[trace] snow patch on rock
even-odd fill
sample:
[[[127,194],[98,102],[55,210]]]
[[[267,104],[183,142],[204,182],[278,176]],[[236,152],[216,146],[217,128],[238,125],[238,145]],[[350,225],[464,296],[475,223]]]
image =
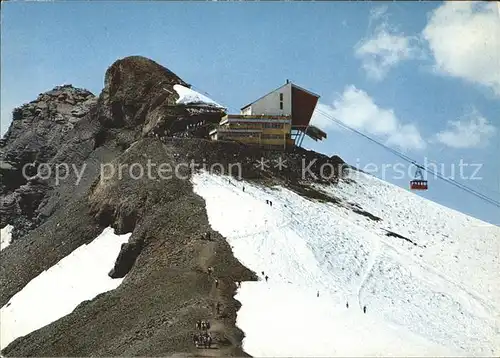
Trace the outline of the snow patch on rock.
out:
[[[14,227],[11,225],[6,225],[5,227],[0,230],[0,251],[4,249],[8,246],[9,246],[12,240],[12,231]]]
[[[33,279],[20,291],[9,300],[0,310],[0,349],[4,348],[17,338],[26,335],[51,323],[69,314],[83,301],[90,300],[100,294],[117,288],[124,279],[113,279],[108,276],[108,272],[112,269],[122,244],[127,242],[131,234],[116,235],[113,229],[108,227],[96,238],[92,242],[81,246],[47,270],[41,273]]]
[[[225,108],[224,107],[208,97],[202,94],[184,86],[177,84],[172,86],[179,96],[179,99],[175,102],[178,104],[204,105],[214,106],[220,108]]]

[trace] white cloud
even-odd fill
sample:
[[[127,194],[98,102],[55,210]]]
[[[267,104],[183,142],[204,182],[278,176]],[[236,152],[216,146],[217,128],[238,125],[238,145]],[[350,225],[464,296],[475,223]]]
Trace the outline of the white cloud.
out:
[[[431,13],[429,20],[422,34],[428,44],[435,61],[436,68],[440,73],[460,78],[489,87],[500,97],[500,7],[494,2],[461,2],[446,2]]]
[[[489,124],[488,120],[476,112],[473,117],[467,120],[449,121],[448,124],[448,129],[442,131],[436,134],[436,140],[441,143],[453,148],[475,148],[487,145],[490,139],[496,134],[497,130],[493,125]]]
[[[355,56],[362,61],[362,65],[368,76],[375,80],[380,80],[384,78],[390,70],[402,61],[412,59],[417,57],[420,51],[415,43],[416,39],[397,32],[393,29],[390,29],[386,22],[376,28],[373,34],[369,37],[364,39],[355,46]],[[379,18],[383,14],[377,13],[371,17]]]
[[[337,119],[352,128],[362,131],[366,133],[384,138],[386,140],[386,144],[398,146],[403,149],[421,149],[425,148],[426,144],[422,138],[418,129],[414,124],[403,124],[397,117],[392,109],[388,109],[380,108],[366,92],[358,89],[354,86],[350,84],[344,91],[340,98],[334,101],[332,106],[328,106],[323,104],[318,104],[312,118],[313,124],[321,128],[326,129],[336,126],[338,126],[327,117],[328,115]]]
[[[370,14],[369,18],[370,22],[372,21],[376,21],[380,19],[386,15],[388,8],[388,6],[386,5],[383,5],[374,7],[370,10]]]
[[[322,129],[328,129],[335,126],[337,125],[328,117],[335,117],[334,111],[332,107],[321,103],[317,103],[310,122],[313,125],[317,126]]]
[[[426,147],[426,142],[422,138],[418,129],[415,124],[403,124],[398,127],[398,131],[392,132],[387,141],[387,145],[395,145],[399,146],[403,148],[407,148],[422,149]]]

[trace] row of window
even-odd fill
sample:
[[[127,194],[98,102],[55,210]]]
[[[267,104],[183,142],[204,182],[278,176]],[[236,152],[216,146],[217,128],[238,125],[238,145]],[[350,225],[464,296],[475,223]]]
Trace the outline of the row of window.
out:
[[[236,133],[232,132],[234,133],[225,133],[224,135],[220,134],[219,134],[218,138],[220,139],[229,138],[255,138],[255,139],[259,138],[259,136],[254,134],[244,133]],[[284,139],[282,135],[270,134],[262,134],[260,139]]]
[[[248,132],[219,132],[219,136],[250,137],[259,137],[259,135],[254,133]],[[279,139],[286,138],[290,139],[291,137],[290,133],[282,134],[270,134],[262,133],[260,138],[271,139]]]
[[[279,123],[264,123],[263,126],[264,128],[268,128],[283,129],[284,125]]]
[[[262,128],[262,125],[260,124],[245,124],[235,123],[231,123],[229,126],[229,127],[237,129],[246,129],[244,128],[258,129]]]
[[[246,128],[251,129],[270,128],[279,129],[283,129],[285,124],[281,123],[254,123],[256,124],[251,123],[245,124],[241,123],[233,123],[229,125],[232,128],[244,129]]]
[[[258,135],[249,133],[241,132],[231,132],[222,134],[220,134],[220,137],[243,137],[254,138],[252,137],[258,138]]]
[[[283,135],[277,134],[262,134],[261,137],[263,139],[283,139]]]

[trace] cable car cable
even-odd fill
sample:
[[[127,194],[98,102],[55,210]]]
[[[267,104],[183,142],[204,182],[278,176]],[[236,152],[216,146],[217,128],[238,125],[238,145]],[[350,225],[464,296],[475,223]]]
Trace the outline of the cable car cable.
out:
[[[500,191],[498,191],[494,189],[486,187],[482,185],[477,185],[481,188],[485,190],[489,191],[498,195],[500,195]],[[439,165],[436,161],[428,159],[429,162],[434,164]],[[486,195],[485,193],[484,195]]]
[[[484,200],[493,205],[500,207],[500,202],[489,197],[467,186],[452,179],[447,178],[440,173],[432,170],[423,166],[418,164],[415,160],[396,150],[385,145],[363,133],[347,125],[333,116],[321,110],[317,109],[317,112],[323,115],[328,119],[342,127],[358,134],[372,142],[380,146],[406,161],[420,168],[442,180],[455,186],[479,198]]]
[[[342,122],[334,117],[324,112],[325,111],[318,110],[318,112],[322,114],[334,122],[341,126],[358,134],[382,147],[386,149],[395,155],[405,160],[418,167],[420,167],[427,172],[459,188],[484,200],[491,204],[495,205],[500,207],[500,202],[497,201],[473,189],[468,187],[463,184],[451,179],[447,178],[440,173],[431,170],[419,164],[414,160],[403,154],[387,146],[372,138],[357,130],[346,125]]]
[[[495,205],[500,207],[500,202],[497,201],[473,189],[468,187],[463,184],[451,179],[447,178],[440,173],[431,170],[420,165],[414,160],[403,154],[385,145],[374,139],[355,129],[348,126],[339,120],[323,111],[319,110],[317,111],[322,114],[334,122],[341,126],[358,134],[382,147],[386,149],[395,155],[405,160],[418,167],[420,167],[427,172],[459,188],[484,200],[491,204]]]

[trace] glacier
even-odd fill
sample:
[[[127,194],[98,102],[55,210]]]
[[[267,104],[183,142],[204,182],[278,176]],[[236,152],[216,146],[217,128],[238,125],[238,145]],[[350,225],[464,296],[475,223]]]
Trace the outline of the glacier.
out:
[[[356,170],[350,170],[348,176],[336,185],[313,185],[316,189],[337,199],[338,203],[314,201],[303,197],[281,186],[268,187],[202,171],[192,175],[193,190],[205,200],[210,226],[226,237],[237,259],[260,276],[258,282],[243,282],[235,297],[243,304],[237,315],[237,324],[245,333],[243,348],[249,355],[266,357],[305,356],[498,356],[500,352],[500,228],[422,198],[408,191]],[[269,275],[268,283],[262,278]],[[265,204],[270,199],[274,205]]]

